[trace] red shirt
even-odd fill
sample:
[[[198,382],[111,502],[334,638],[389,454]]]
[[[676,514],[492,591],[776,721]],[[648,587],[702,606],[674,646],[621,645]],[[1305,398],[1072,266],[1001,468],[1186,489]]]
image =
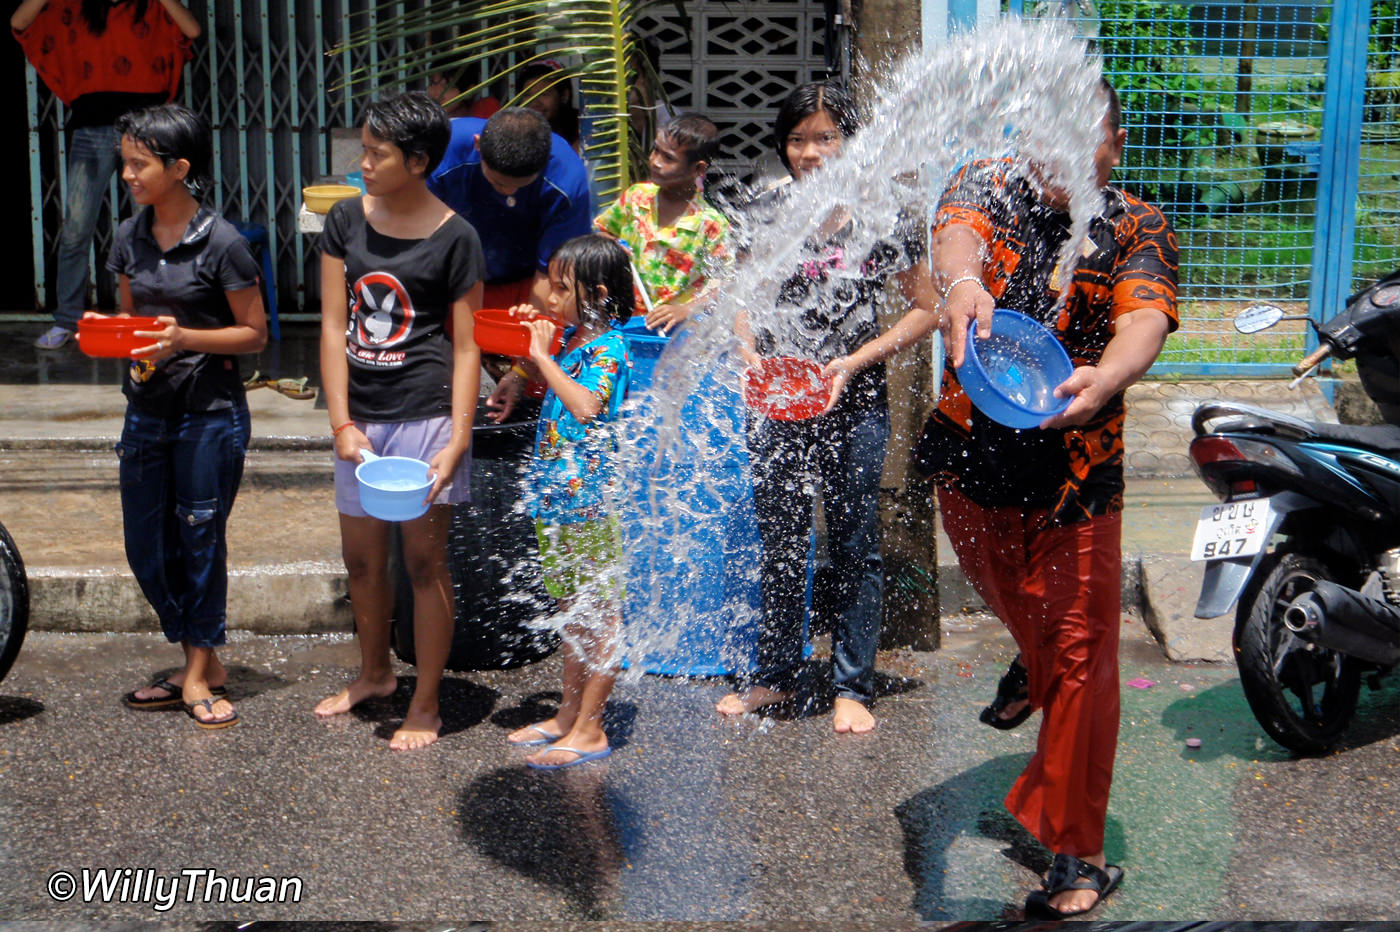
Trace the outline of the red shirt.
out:
[[[150,0],[144,19],[135,20],[135,3],[122,3],[111,8],[103,36],[94,35],[81,17],[79,0],[52,0],[26,29],[14,33],[26,56],[49,89],[68,106],[81,95],[98,92],[159,93],[171,100],[177,90],[183,65],[193,54],[190,42],[158,0]]]

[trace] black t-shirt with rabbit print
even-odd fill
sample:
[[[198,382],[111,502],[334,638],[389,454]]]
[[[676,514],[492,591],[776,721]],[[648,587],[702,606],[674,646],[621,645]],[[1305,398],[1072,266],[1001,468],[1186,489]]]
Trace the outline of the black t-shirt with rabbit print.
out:
[[[450,414],[452,353],[447,328],[452,303],[469,292],[484,274],[484,260],[477,233],[463,218],[454,215],[424,239],[401,239],[380,234],[366,220],[361,198],[339,201],[328,214],[320,242],[323,254],[344,260],[348,311],[346,351],[349,368],[348,404],[351,417],[367,422],[402,422]]]

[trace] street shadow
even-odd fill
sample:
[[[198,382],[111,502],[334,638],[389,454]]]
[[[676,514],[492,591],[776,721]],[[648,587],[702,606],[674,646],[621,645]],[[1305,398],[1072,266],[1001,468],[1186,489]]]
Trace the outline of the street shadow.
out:
[[[557,691],[540,691],[524,697],[515,705],[499,709],[490,716],[490,722],[508,732],[550,719],[557,713],[563,695]],[[609,745],[615,750],[628,746],[634,728],[637,712],[636,703],[611,699],[604,706],[602,721],[603,730],[607,733]]]
[[[441,727],[439,734],[440,738],[468,729],[486,720],[501,695],[496,691],[462,678],[443,676],[439,688]],[[350,712],[363,721],[376,724],[374,735],[385,740],[392,738],[394,732],[400,727],[416,685],[417,676],[399,676],[395,693],[383,699],[366,701],[358,704]]]
[[[981,838],[1002,843],[1001,855],[1036,876],[1048,872],[1054,856],[1004,810],[1003,798],[1029,760],[1029,753],[999,756],[919,793],[897,806],[894,811],[903,831],[904,869],[916,888],[912,907],[923,921],[977,918],[1001,922],[1024,919],[1023,898],[1029,887],[1008,901],[956,894],[948,889],[948,878],[959,876],[958,865],[953,864],[949,853],[958,839]],[[1111,860],[1126,847],[1121,824],[1110,816],[1105,831],[1105,849]]]
[[[607,783],[607,761],[574,769],[541,773],[522,767],[502,768],[476,778],[460,794],[458,804],[460,835],[481,854],[535,882],[559,891],[578,918],[589,920],[610,919],[610,905],[617,897],[622,868],[626,862],[620,825],[631,826],[637,819],[628,801]]]
[[[42,702],[24,697],[10,696],[0,696],[0,726],[4,726],[30,718],[45,711],[45,707]]]

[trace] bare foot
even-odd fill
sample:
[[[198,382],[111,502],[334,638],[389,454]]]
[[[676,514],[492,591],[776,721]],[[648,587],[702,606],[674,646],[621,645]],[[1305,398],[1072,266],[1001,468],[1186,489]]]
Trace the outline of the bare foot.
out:
[[[232,703],[221,697],[206,696],[200,699],[184,700],[189,715],[204,726],[218,728],[236,723],[238,717]]]
[[[523,746],[533,746],[542,743],[552,743],[561,739],[568,729],[562,728],[557,716],[548,720],[516,730],[507,736],[507,742],[512,745]]]
[[[1005,721],[1012,720],[1031,704],[1028,698],[1008,702],[997,715],[998,719]]]
[[[390,741],[390,749],[395,750],[416,750],[430,745],[438,740],[442,720],[437,715],[423,715],[410,712],[406,717],[401,727],[395,732]]]
[[[1092,890],[1065,890],[1051,897],[1048,903],[1056,910],[1066,913],[1079,913],[1086,912],[1094,907],[1099,899],[1099,894]],[[1106,867],[1106,857],[1101,853],[1095,856],[1080,859],[1102,870]]]
[[[323,700],[315,707],[315,714],[323,718],[345,713],[362,701],[374,698],[386,698],[394,694],[397,689],[397,678],[391,673],[386,679],[376,681],[357,678],[345,689],[333,696]]]
[[[540,765],[557,765],[570,763],[578,759],[581,754],[592,754],[608,748],[608,741],[605,733],[599,732],[591,736],[576,736],[571,732],[558,742],[559,747],[547,747],[527,756],[525,760],[529,763]]]
[[[834,703],[833,725],[836,733],[865,734],[875,728],[875,720],[865,705],[856,700],[838,696]]]
[[[731,693],[723,697],[716,706],[717,711],[725,715],[742,715],[772,705],[784,702],[792,697],[793,693],[774,690],[760,686],[753,686],[741,692]]]

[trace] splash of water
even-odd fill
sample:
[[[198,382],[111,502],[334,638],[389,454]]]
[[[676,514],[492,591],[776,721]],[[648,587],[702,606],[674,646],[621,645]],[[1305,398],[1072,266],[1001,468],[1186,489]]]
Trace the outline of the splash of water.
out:
[[[1103,200],[1095,179],[1093,154],[1103,138],[1099,64],[1070,30],[1055,22],[1029,24],[1009,19],[932,50],[908,56],[880,76],[867,96],[867,127],[845,142],[842,154],[809,179],[793,184],[779,214],[751,231],[747,256],[709,313],[693,319],[656,364],[652,391],[630,411],[623,433],[624,519],[629,525],[625,551],[629,620],[644,618],[645,624],[627,626],[628,656],[673,652],[689,634],[710,629],[712,640],[722,640],[725,631],[757,623],[757,533],[732,541],[739,524],[753,522],[735,326],[740,314],[766,332],[813,339],[798,307],[778,305],[778,289],[802,262],[802,250],[834,212],[844,212],[853,218],[845,253],[862,258],[894,231],[902,212],[914,212],[925,232],[941,194],[958,168],[974,158],[1007,158],[1012,172],[1046,181],[1068,194],[1070,233],[1059,258],[1071,268]],[[710,592],[717,547],[739,592],[722,592],[722,604],[697,604],[675,580],[678,573]],[[859,262],[832,272],[815,301],[833,301],[845,278],[860,275]]]

